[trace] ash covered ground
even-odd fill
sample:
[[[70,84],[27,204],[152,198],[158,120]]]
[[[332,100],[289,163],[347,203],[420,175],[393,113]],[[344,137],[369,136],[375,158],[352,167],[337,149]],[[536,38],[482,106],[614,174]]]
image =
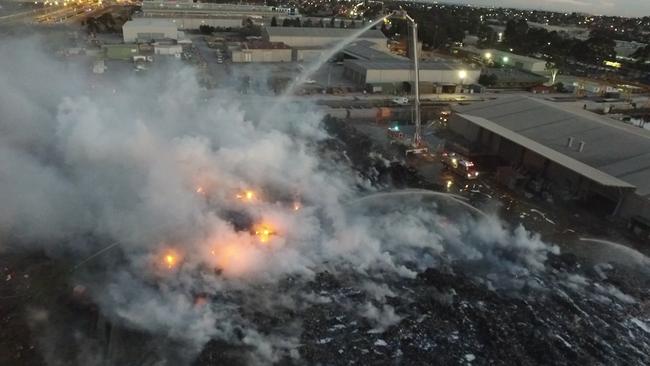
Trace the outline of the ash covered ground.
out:
[[[110,80],[90,80],[65,62],[43,52],[39,40],[30,39],[0,44],[0,111],[0,182],[0,200],[5,204],[0,215],[0,300],[0,365],[92,365],[405,364],[510,364],[514,365],[563,364],[644,365],[650,363],[650,321],[646,256],[613,246],[611,258],[583,258],[563,252],[579,235],[562,237],[563,243],[549,242],[516,223],[503,221],[493,206],[474,208],[463,198],[441,192],[399,161],[387,160],[371,141],[340,120],[326,118],[309,104],[275,105],[264,89],[242,97],[236,79],[212,92],[200,89],[192,71],[176,65],[136,77],[127,75]]]

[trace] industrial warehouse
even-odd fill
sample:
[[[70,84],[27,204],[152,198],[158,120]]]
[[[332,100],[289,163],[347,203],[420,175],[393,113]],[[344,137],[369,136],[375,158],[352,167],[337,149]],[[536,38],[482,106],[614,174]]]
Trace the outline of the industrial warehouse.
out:
[[[481,49],[471,46],[454,48],[453,52],[457,54],[472,58],[478,61],[486,61],[494,63],[506,65],[532,73],[543,74],[547,72],[547,61],[540,59],[519,55],[509,52],[493,49]]]
[[[352,35],[359,30],[355,29],[335,28],[324,28],[316,27],[310,28],[288,27],[264,27],[263,37],[272,42],[282,42],[294,48],[309,47],[313,48],[316,47],[320,48],[329,47]],[[366,41],[374,43],[379,48],[387,49],[386,44],[387,42],[386,37],[379,29],[370,29],[358,37],[356,41]]]
[[[189,1],[145,0],[142,4],[142,16],[148,18],[165,18],[174,21],[181,30],[194,30],[203,25],[215,27],[234,28],[241,27],[244,21],[249,19],[253,22],[259,24],[268,24],[274,16],[279,19],[296,17],[300,15],[295,8],[279,7],[258,5],[224,4],[205,3]]]
[[[392,93],[399,92],[410,92],[412,88],[413,72],[413,61],[408,58],[392,54],[388,48],[386,36],[379,30],[371,29],[359,36],[357,40],[344,48],[341,53],[345,59],[343,75],[359,86],[371,91]],[[322,54],[323,50],[356,32],[356,29],[275,27],[265,27],[263,35],[268,42],[281,42],[294,49],[293,61],[309,61],[319,58]],[[462,63],[445,61],[422,61],[419,66],[420,85],[424,93],[458,93],[463,91],[463,86],[476,84],[480,75],[480,70],[470,68]]]
[[[178,40],[184,38],[184,32],[179,32],[176,25],[173,21],[165,19],[155,19],[138,18],[126,22],[122,27],[124,43],[135,42],[148,42],[154,40]]]
[[[508,162],[512,168],[499,170],[496,174],[512,184],[526,176],[540,188],[561,196],[576,198],[587,203],[591,209],[626,220],[632,225],[647,225],[650,219],[650,132],[593,114],[576,106],[527,97],[514,96],[472,105],[455,107],[456,113],[450,121],[450,129],[464,137],[475,152],[494,155]]]
[[[389,60],[383,59],[378,61],[360,60],[346,60],[344,73],[348,78],[372,91],[392,92],[397,91],[410,92],[412,88],[411,82],[413,71],[412,61],[405,59]],[[438,61],[420,62],[419,67],[420,88],[423,93],[458,93],[463,91],[463,86],[476,83],[480,75],[480,70],[468,70],[462,64]]]
[[[292,51],[288,46],[283,43],[277,42],[268,42],[261,40],[254,41],[242,42],[239,46],[230,50],[232,62],[236,63],[245,62],[291,62],[292,58]]]

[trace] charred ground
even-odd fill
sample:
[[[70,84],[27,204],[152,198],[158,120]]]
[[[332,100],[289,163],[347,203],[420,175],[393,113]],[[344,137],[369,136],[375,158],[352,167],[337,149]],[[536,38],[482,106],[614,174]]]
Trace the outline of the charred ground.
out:
[[[363,364],[381,365],[388,364],[420,365],[443,364],[508,365],[568,365],[579,364],[644,365],[650,363],[650,334],[647,321],[650,317],[648,276],[631,268],[603,265],[568,254],[550,255],[542,272],[515,277],[504,287],[477,263],[447,262],[437,268],[430,268],[409,279],[378,271],[362,275],[352,269],[339,268],[337,272],[321,271],[311,280],[288,277],[273,286],[259,288],[259,298],[285,293],[306,294],[318,300],[296,306],[294,310],[267,308],[256,311],[242,303],[242,312],[262,330],[278,334],[296,332],[300,334],[300,344],[295,355],[286,355],[277,363],[334,365]],[[164,360],[182,362],[183,346],[163,336],[144,333],[111,323],[88,298],[71,261],[41,253],[17,253],[10,250],[0,254],[2,274],[0,312],[0,364],[16,365],[65,364],[125,364],[155,365]],[[371,157],[377,149],[369,139],[341,121],[328,118],[325,125],[333,138],[321,143],[322,153],[348,162],[358,174],[379,187],[397,187],[438,188],[402,162]],[[250,364],[249,347],[212,339],[191,362],[194,366]],[[370,296],[363,286],[369,281],[386,285],[389,290]],[[373,317],[387,320],[380,326],[358,311],[359,305],[379,314]],[[216,297],[236,298],[236,293],[200,294],[207,302]],[[575,240],[577,235],[562,237],[568,241]]]

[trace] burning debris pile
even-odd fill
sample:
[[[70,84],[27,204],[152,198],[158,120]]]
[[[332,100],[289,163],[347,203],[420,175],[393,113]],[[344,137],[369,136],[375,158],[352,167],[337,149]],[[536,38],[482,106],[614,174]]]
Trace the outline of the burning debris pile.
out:
[[[515,364],[593,362],[644,364],[649,351],[643,287],[628,287],[612,278],[596,278],[575,268],[557,249],[521,227],[510,228],[493,215],[481,212],[455,196],[432,192],[375,193],[379,189],[418,181],[402,166],[371,154],[371,145],[332,139],[321,124],[323,117],[308,105],[288,104],[274,107],[278,115],[266,115],[268,100],[250,95],[244,100],[227,86],[210,95],[198,88],[192,71],[150,73],[138,79],[116,80],[117,90],[97,88],[88,96],[88,82],[39,52],[35,42],[0,44],[0,111],[0,175],[1,185],[0,240],[16,251],[44,250],[52,258],[72,258],[71,280],[83,284],[83,294],[111,324],[175,344],[151,363],[181,359],[187,364],[332,364],[401,362],[406,364],[511,362]],[[113,353],[107,362],[122,359]],[[38,84],[47,77],[49,85]]]

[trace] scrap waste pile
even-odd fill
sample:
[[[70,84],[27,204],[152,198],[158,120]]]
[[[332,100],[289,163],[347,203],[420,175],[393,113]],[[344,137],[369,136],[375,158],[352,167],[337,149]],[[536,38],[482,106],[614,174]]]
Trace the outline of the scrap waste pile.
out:
[[[650,325],[646,278],[606,264],[585,264],[522,227],[505,224],[496,215],[472,209],[462,199],[438,193],[409,192],[379,193],[394,190],[394,182],[408,174],[400,163],[387,161],[366,140],[335,120],[326,119],[309,104],[288,104],[269,108],[269,98],[250,94],[242,98],[235,82],[209,93],[198,86],[192,70],[151,72],[136,78],[126,75],[114,81],[96,83],[40,50],[38,41],[25,40],[0,44],[0,131],[0,242],[5,253],[38,252],[67,266],[61,292],[83,298],[116,329],[136,333],[148,343],[120,341],[115,334],[108,349],[97,353],[97,335],[85,329],[65,338],[71,353],[51,350],[59,328],[53,306],[33,304],[23,309],[38,350],[48,364],[130,364],[139,353],[139,364],[394,364],[417,365],[446,364],[569,364],[644,365],[650,363]],[[251,77],[266,80],[263,70]]]

